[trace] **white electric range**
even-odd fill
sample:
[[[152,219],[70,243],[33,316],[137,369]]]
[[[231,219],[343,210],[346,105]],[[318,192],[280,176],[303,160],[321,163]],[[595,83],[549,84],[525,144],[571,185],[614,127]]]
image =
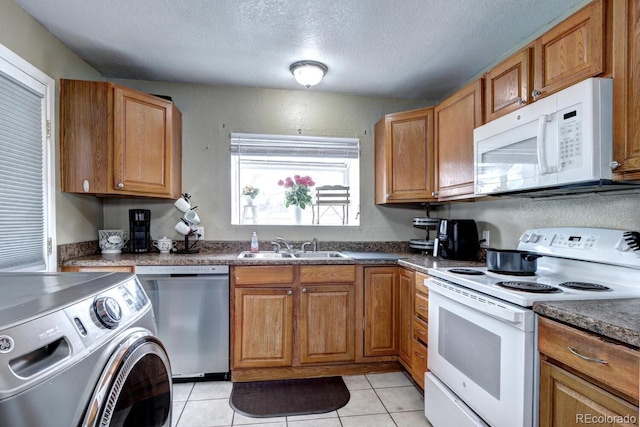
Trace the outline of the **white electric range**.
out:
[[[545,228],[526,231],[521,237],[518,249],[542,256],[537,259],[537,269],[534,276],[516,276],[493,273],[486,268],[441,268],[429,269],[430,278],[425,283],[429,288],[429,370],[425,379],[425,413],[435,427],[448,426],[453,421],[456,426],[537,426],[538,376],[537,327],[532,305],[539,301],[585,300],[640,297],[640,234],[618,230],[595,228]]]

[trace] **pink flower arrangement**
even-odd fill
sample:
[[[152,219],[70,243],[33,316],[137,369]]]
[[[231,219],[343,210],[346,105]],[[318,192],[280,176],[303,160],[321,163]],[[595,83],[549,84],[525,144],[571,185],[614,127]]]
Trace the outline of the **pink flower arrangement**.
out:
[[[316,184],[310,176],[305,176],[295,175],[293,178],[289,177],[278,181],[278,186],[284,186],[285,190],[285,206],[296,205],[303,209],[308,205],[312,205],[312,201],[309,187],[313,186]]]

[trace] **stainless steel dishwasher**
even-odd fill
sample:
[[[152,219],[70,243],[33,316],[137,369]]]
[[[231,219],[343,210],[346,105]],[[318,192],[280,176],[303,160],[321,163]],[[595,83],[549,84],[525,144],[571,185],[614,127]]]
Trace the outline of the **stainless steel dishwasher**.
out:
[[[230,375],[229,280],[229,267],[224,265],[156,265],[152,266],[136,266],[136,273],[152,303],[159,337],[165,345],[171,365],[174,380],[212,379],[228,380]]]

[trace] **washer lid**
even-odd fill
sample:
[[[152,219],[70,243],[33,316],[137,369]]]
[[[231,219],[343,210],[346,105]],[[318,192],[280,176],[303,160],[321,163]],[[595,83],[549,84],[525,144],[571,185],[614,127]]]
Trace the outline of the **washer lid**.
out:
[[[86,273],[82,272],[74,273],[43,273],[9,272],[0,274],[0,319],[0,329],[24,320],[58,310],[117,285],[134,277],[133,273]]]

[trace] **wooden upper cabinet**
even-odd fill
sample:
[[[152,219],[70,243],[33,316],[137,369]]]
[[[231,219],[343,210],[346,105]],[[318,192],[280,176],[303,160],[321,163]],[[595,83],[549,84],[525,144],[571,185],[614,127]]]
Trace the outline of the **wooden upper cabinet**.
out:
[[[473,129],[483,124],[482,80],[478,79],[460,90],[437,106],[435,110],[435,144],[437,187],[435,192],[439,200],[458,199],[474,196],[474,150]]]
[[[490,70],[485,75],[486,120],[490,121],[509,113],[529,103],[531,99],[531,89],[533,85],[533,48],[529,46],[523,49]]]
[[[375,204],[434,201],[434,195],[433,121],[433,108],[426,108],[399,113],[388,114],[375,125]]]
[[[60,110],[61,132],[61,191],[99,195],[138,196],[160,198],[179,198],[181,191],[182,135],[182,118],[180,112],[171,101],[158,97],[106,82],[82,81],[61,79],[61,106]]]
[[[614,179],[620,180],[627,179],[640,180],[640,34],[640,2],[632,0],[615,0],[613,12],[613,44],[614,48],[613,69],[614,78],[613,83],[614,115],[614,154],[613,159],[621,165],[614,170]]]
[[[606,38],[605,31],[606,13],[604,0],[596,0],[574,14],[538,38],[535,43],[534,66],[534,85],[533,90],[539,92],[539,97],[544,97],[567,87],[582,80],[599,75],[605,72],[605,42]]]

